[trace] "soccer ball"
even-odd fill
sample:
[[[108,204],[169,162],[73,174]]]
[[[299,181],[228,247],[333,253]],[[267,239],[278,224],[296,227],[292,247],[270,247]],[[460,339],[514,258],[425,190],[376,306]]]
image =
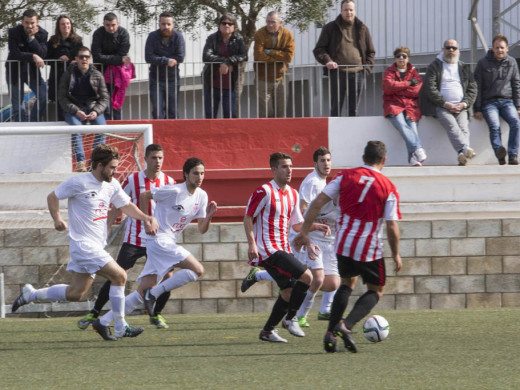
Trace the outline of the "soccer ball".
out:
[[[389,323],[384,317],[377,315],[373,315],[366,319],[363,325],[363,333],[366,339],[372,342],[380,342],[386,339],[388,336],[390,329]]]

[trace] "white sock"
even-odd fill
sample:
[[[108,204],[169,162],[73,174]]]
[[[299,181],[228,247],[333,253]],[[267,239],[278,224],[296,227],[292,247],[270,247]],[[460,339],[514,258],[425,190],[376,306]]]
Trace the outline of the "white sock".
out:
[[[109,292],[109,299],[111,304],[112,312],[115,324],[115,330],[118,331],[122,330],[126,324],[124,317],[125,296],[124,295],[125,286],[117,286],[111,285]]]
[[[297,314],[297,317],[307,317],[307,316],[313,305],[316,294],[314,291],[314,293],[309,290],[307,290],[306,296],[302,304],[301,305]]]
[[[37,300],[38,301],[66,301],[66,290],[69,285],[63,284],[57,284],[59,285],[54,285],[47,288],[39,289],[33,292],[30,297],[30,302]]]
[[[274,282],[274,279],[270,276],[268,272],[264,270],[256,272],[255,277],[258,280],[256,281],[267,280],[273,282]]]
[[[330,312],[332,303],[337,290],[330,292],[323,292],[322,297],[322,299],[320,311],[322,314],[328,313]]]
[[[131,313],[139,304],[143,302],[143,298],[141,296],[138,291],[133,291],[132,293],[125,297],[125,315]],[[100,319],[101,324],[105,326],[109,326],[114,319],[112,309],[103,316]]]
[[[170,278],[165,280],[158,285],[152,288],[150,292],[154,297],[158,297],[165,292],[178,288],[190,282],[195,281],[199,278],[194,271],[187,269],[181,269],[173,274]]]

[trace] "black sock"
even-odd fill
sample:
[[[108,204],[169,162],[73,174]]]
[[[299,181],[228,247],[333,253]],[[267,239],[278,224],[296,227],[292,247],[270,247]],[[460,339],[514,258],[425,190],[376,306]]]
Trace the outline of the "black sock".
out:
[[[167,302],[170,297],[171,293],[170,291],[166,291],[157,298],[155,307],[154,312],[154,316],[156,316],[160,314],[164,308]]]
[[[334,328],[341,320],[344,312],[348,304],[349,298],[352,292],[352,290],[349,286],[342,284],[338,289],[335,295],[331,308],[330,318],[329,320],[328,331],[333,332]]]
[[[286,317],[287,320],[291,320],[296,314],[304,300],[307,292],[310,286],[309,285],[299,281],[297,281],[293,286],[290,298],[289,303],[288,309]]]
[[[289,306],[288,302],[284,301],[280,295],[275,303],[273,307],[270,315],[263,329],[268,332],[272,331],[274,328],[282,319],[287,312]]]
[[[97,317],[103,308],[105,304],[109,301],[109,292],[111,284],[111,283],[108,279],[103,285],[99,291],[98,296],[94,305],[94,307],[91,311],[96,317],[97,319]]]
[[[347,329],[352,330],[355,324],[365,317],[375,306],[378,302],[379,296],[376,292],[372,290],[368,290],[366,293],[359,297],[350,313],[344,321]]]

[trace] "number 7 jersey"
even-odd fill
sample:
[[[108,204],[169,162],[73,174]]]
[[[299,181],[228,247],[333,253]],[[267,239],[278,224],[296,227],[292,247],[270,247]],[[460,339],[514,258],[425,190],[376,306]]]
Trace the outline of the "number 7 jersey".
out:
[[[373,261],[383,257],[383,251],[382,230],[384,221],[401,219],[399,207],[399,194],[394,184],[378,170],[366,165],[361,167],[350,169],[346,169],[340,172],[337,177],[326,186],[323,192],[332,199],[338,199],[340,211],[337,221],[335,248],[337,254],[348,257],[358,261]]]

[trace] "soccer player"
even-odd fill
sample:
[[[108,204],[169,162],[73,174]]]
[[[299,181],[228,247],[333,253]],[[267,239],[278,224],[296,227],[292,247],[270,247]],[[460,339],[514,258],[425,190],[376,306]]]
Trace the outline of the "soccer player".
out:
[[[332,306],[328,330],[324,339],[324,347],[327,352],[336,352],[337,335],[343,339],[346,349],[355,353],[357,348],[352,337],[352,328],[373,309],[383,294],[386,277],[382,239],[383,222],[386,220],[387,236],[395,266],[396,273],[400,270],[402,264],[399,252],[399,230],[397,222],[400,217],[398,192],[394,184],[381,173],[386,161],[386,147],[382,141],[369,141],[365,148],[363,158],[365,165],[357,168],[343,170],[309,206],[300,233],[293,242],[296,249],[306,246],[311,257],[316,257],[316,251],[309,237],[310,228],[323,206],[332,200],[338,200],[341,213],[337,221],[335,245],[341,279],[341,285],[336,293]],[[359,275],[367,285],[367,292],[358,298],[353,308],[343,322],[341,320]]]
[[[198,279],[204,272],[203,266],[193,255],[184,248],[176,243],[177,238],[193,219],[198,219],[198,230],[202,235],[208,231],[211,221],[217,210],[217,204],[213,201],[209,203],[207,193],[200,188],[204,179],[205,169],[203,161],[197,158],[193,157],[186,160],[183,169],[184,183],[165,186],[141,193],[140,200],[140,208],[147,215],[150,201],[154,200],[156,204],[154,214],[158,221],[159,228],[156,236],[147,238],[146,244],[147,258],[144,268],[137,280],[139,284],[138,289],[127,296],[125,302],[125,313],[131,313],[136,306],[143,302],[148,313],[154,313],[157,298],[163,294]],[[100,326],[107,328],[114,318],[111,310],[99,319]],[[180,269],[169,278],[164,281],[164,276],[175,267]]]
[[[119,153],[116,147],[101,144],[96,147],[91,156],[92,172],[74,176],[61,183],[47,198],[49,211],[53,219],[56,230],[63,231],[69,228],[70,248],[70,260],[66,269],[72,274],[70,285],[62,284],[35,290],[32,285],[26,284],[23,288],[22,293],[12,304],[12,313],[21,306],[37,300],[64,301],[80,301],[91,286],[95,273],[110,280],[109,299],[111,303],[115,321],[115,337],[110,335],[110,341],[123,337],[135,337],[145,329],[132,327],[126,323],[124,316],[124,291],[126,280],[126,273],[104,249],[107,235],[107,217],[109,206],[112,203],[130,217],[140,220],[144,223],[146,234],[156,234],[158,227],[157,219],[142,212],[122,189],[118,181],[113,178],[119,162]],[[68,199],[69,227],[63,219],[59,210],[60,199]]]
[[[304,337],[305,333],[301,329],[295,316],[297,311],[304,299],[312,279],[312,273],[292,255],[288,237],[290,225],[298,232],[303,221],[299,206],[299,197],[298,192],[289,186],[292,173],[292,158],[288,154],[277,152],[270,155],[270,165],[273,175],[273,180],[256,189],[252,194],[248,203],[244,220],[244,225],[248,243],[248,256],[250,265],[263,267],[275,281],[281,290],[270,315],[259,336],[260,340],[274,342],[287,342],[285,338],[280,337],[274,328],[281,320],[283,327],[295,336]],[[312,224],[311,230],[320,230],[324,233],[330,233],[329,226],[321,224]]]
[[[164,185],[175,184],[175,180],[165,174],[161,171],[164,159],[164,153],[161,145],[157,144],[151,144],[146,147],[145,154],[146,169],[133,173],[127,177],[122,186],[123,190],[131,197],[132,202],[139,207],[139,198],[141,193]],[[116,262],[126,271],[132,268],[138,259],[146,256],[145,238],[141,238],[140,235],[143,229],[142,222],[133,218],[129,218],[125,226],[124,241],[117,258]],[[77,324],[80,329],[85,329],[99,317],[100,312],[109,299],[109,292],[111,284],[109,279],[100,289],[93,308],[89,313],[79,320]],[[168,301],[170,294],[166,293],[158,298],[155,312],[150,314],[150,322],[158,328],[169,328],[161,314],[161,312]],[[109,228],[120,215],[120,209],[113,207],[108,214],[107,223]],[[156,203],[152,200],[149,207],[150,215],[153,215],[153,211]]]

